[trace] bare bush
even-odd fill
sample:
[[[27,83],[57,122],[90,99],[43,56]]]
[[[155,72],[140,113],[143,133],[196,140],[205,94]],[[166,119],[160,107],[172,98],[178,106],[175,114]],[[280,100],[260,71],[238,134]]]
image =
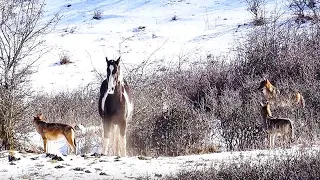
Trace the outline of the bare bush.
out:
[[[253,24],[257,26],[259,26],[265,24],[265,14],[264,10],[265,0],[246,0],[247,6],[248,6],[247,10],[252,14],[253,18]]]
[[[100,20],[102,17],[102,11],[98,9],[96,9],[95,11],[94,9],[93,15],[93,19]]]
[[[279,25],[275,24],[270,26],[266,26],[261,30],[255,31],[248,35],[248,40],[244,47],[238,48],[241,49],[236,63],[240,63],[238,71],[242,72],[244,77],[248,77],[263,78],[267,77],[273,80],[282,93],[299,90],[305,97],[306,105],[306,109],[298,109],[294,107],[282,108],[274,108],[274,116],[292,118],[295,122],[298,142],[307,142],[312,143],[318,133],[318,119],[315,115],[318,107],[314,101],[318,101],[318,92],[316,89],[319,85],[319,78],[316,76],[319,71],[319,63],[318,59],[320,54],[318,41],[319,29],[316,24],[305,29],[289,25]]]
[[[176,21],[177,20],[177,16],[175,15],[171,17],[171,21]]]
[[[294,13],[297,16],[295,21],[300,24],[303,23],[304,23],[310,20],[314,20],[316,23],[319,19],[319,7],[316,6],[317,3],[313,0],[290,0],[289,3],[290,3],[289,7]],[[309,10],[310,11],[312,12],[312,15],[308,15]]]
[[[69,56],[68,52],[64,51],[60,53],[59,56],[59,60],[60,58],[59,63],[62,65],[69,64],[73,62],[70,60],[70,54]]]
[[[76,131],[77,143],[77,147],[81,148],[79,149],[79,153],[81,154],[85,154],[93,152],[91,151],[95,151],[99,150],[101,140],[100,137],[102,133],[102,130],[98,128],[93,126],[89,126],[86,128],[91,128],[89,131],[82,132]],[[94,127],[93,129],[92,127]]]
[[[291,10],[293,10],[296,15],[303,16],[305,15],[305,12],[308,7],[307,4],[307,0],[291,0],[291,2],[289,6]]]
[[[204,147],[209,144],[205,140],[210,133],[214,119],[210,119],[200,115],[200,110],[195,110],[192,102],[189,101],[186,95],[181,79],[185,76],[184,74],[180,76],[176,74],[174,79],[173,74],[178,73],[174,71],[172,72],[167,72],[158,76],[154,75],[140,86],[136,86],[134,90],[135,104],[135,110],[132,122],[129,122],[128,129],[128,142],[134,154],[153,155],[157,156],[162,155],[172,156],[185,154],[192,151],[193,148],[198,147]],[[193,86],[192,82],[189,82],[188,89]]]
[[[68,91],[49,94],[44,92],[36,95],[30,103],[32,110],[30,110],[30,114],[36,114],[41,112],[47,117],[48,121],[59,122],[70,124],[77,124],[96,125],[100,125],[99,117],[97,114],[97,108],[96,110],[98,100],[97,97],[97,90],[90,86],[82,87],[76,90],[69,92]]]
[[[319,23],[319,17],[320,13],[319,15],[320,11],[319,2],[317,2],[314,0],[309,0],[307,3],[308,8],[312,11],[312,17],[315,23]]]

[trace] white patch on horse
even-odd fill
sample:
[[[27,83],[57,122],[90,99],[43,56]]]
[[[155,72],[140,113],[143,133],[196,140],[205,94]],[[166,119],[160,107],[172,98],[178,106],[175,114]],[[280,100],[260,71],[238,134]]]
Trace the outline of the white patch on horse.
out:
[[[108,83],[108,88],[107,93],[110,94],[114,94],[114,87],[115,89],[114,85],[115,86],[114,82],[114,78],[112,73],[114,69],[114,66],[112,65],[109,66],[110,72]]]
[[[131,102],[130,101],[128,94],[125,89],[123,93],[125,100],[125,101],[127,104],[127,116],[128,116],[132,113],[133,109],[133,103]]]
[[[112,94],[114,93],[109,93],[110,89],[111,86],[110,86],[113,82],[113,77],[112,72],[114,68],[113,65],[111,65],[109,66],[110,72],[110,73],[108,81],[108,88],[106,92],[104,92],[104,95],[101,102],[101,107],[102,111],[104,111],[105,103],[106,99],[108,95],[108,94]]]
[[[107,99],[108,94],[109,93],[105,92],[101,102],[101,107],[102,111],[104,111],[105,103],[106,97]]]
[[[123,81],[124,83],[123,79],[122,70],[120,68],[119,76],[118,77],[118,81],[122,83],[120,84],[124,84]]]

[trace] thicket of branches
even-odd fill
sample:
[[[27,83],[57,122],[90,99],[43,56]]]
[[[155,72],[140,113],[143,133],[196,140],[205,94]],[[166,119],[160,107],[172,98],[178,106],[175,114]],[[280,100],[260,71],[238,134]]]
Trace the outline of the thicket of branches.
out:
[[[1,1],[0,4],[0,138],[2,141],[2,146],[6,149],[12,148],[15,144],[14,143],[15,136],[14,129],[21,124],[28,105],[26,101],[30,94],[30,89],[28,85],[28,78],[34,71],[33,66],[36,61],[41,57],[44,52],[44,48],[40,48],[45,42],[40,38],[50,31],[54,27],[58,20],[58,16],[55,16],[47,22],[41,22],[43,13],[44,2],[36,0],[32,0],[28,1]]]

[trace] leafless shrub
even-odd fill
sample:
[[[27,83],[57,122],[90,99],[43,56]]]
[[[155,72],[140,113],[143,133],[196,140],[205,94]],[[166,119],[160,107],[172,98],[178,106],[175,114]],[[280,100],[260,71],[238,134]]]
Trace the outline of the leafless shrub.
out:
[[[190,102],[186,96],[181,79],[185,74],[180,76],[176,74],[176,78],[172,78],[176,72],[167,72],[158,76],[154,75],[150,77],[140,85],[136,86],[134,90],[135,104],[135,109],[133,121],[128,123],[128,142],[134,154],[153,155],[157,156],[162,155],[167,155],[172,156],[186,154],[196,147],[204,147],[210,143],[205,141],[212,128],[211,124],[213,120],[200,115],[200,110],[195,110],[192,102]],[[187,82],[190,83],[187,87],[191,88],[193,82]]]
[[[171,19],[171,21],[176,21],[177,20],[177,16],[175,14]]]
[[[30,104],[32,107],[29,114],[36,114],[41,112],[47,117],[48,121],[57,122],[61,122],[75,125],[79,123],[88,125],[100,125],[100,119],[97,113],[97,106],[98,98],[97,92],[98,90],[88,85],[87,87],[82,87],[76,90],[70,91],[72,92],[64,91],[50,94],[45,92],[36,94]]]
[[[72,63],[72,61],[70,59],[70,54],[69,56],[68,52],[64,51],[60,53],[59,56],[59,63],[62,65],[64,65]]]
[[[253,18],[253,23],[255,26],[259,26],[265,24],[265,14],[264,10],[265,0],[246,0],[247,6],[248,6],[247,10],[252,14]]]
[[[68,27],[63,29],[63,33],[64,32],[67,34],[68,33],[72,34],[76,31],[77,27],[75,26],[71,27]]]
[[[34,72],[33,67],[35,63],[46,51],[45,49],[40,47],[44,42],[41,37],[51,31],[55,26],[59,18],[56,14],[55,16],[47,22],[40,22],[43,15],[44,2],[40,2],[36,0],[30,0],[17,3],[13,2],[0,3],[0,20],[1,18],[0,27],[1,31],[0,36],[0,70],[0,137],[3,141],[2,145],[4,149],[14,148],[15,136],[14,130],[18,124],[22,124],[25,111],[28,107],[26,101],[30,93],[30,89],[28,85],[28,77]]]
[[[293,10],[296,15],[304,16],[305,14],[306,9],[308,8],[307,4],[307,0],[290,0],[291,2],[289,6],[290,9]]]
[[[102,134],[102,130],[97,128],[94,130],[83,132],[76,131],[77,133],[76,132],[77,147],[81,148],[79,149],[79,153],[81,154],[86,154],[91,153],[94,149],[98,150],[100,146],[101,139],[100,138]]]
[[[93,15],[93,19],[100,20],[102,17],[102,11],[98,9],[96,9],[95,11],[94,9]]]
[[[320,11],[319,2],[318,2],[314,0],[309,0],[307,3],[308,8],[312,11],[312,18],[315,23],[319,23],[319,17],[320,13],[319,15]]]
[[[313,0],[290,0],[289,3],[290,3],[289,8],[293,11],[296,16],[296,18],[295,22],[296,22],[299,24],[305,23],[308,21],[312,20],[316,23],[319,19],[319,7],[317,7],[317,2]],[[312,13],[312,15],[309,14],[310,10]]]
[[[274,24],[265,27],[260,30],[254,31],[248,36],[248,40],[244,47],[239,48],[239,55],[236,60],[239,65],[237,68],[243,77],[256,77],[257,79],[266,77],[272,79],[281,92],[285,93],[294,90],[299,90],[305,97],[306,104],[306,109],[299,109],[295,107],[281,108],[272,107],[275,111],[274,116],[281,117],[287,117],[293,119],[295,122],[297,138],[298,142],[307,142],[312,143],[316,138],[319,130],[318,119],[315,112],[319,110],[317,105],[319,93],[316,89],[319,85],[319,79],[317,75],[319,71],[319,63],[318,59],[320,54],[318,40],[319,42],[319,27],[316,25],[301,29],[298,27],[283,24],[281,25]]]

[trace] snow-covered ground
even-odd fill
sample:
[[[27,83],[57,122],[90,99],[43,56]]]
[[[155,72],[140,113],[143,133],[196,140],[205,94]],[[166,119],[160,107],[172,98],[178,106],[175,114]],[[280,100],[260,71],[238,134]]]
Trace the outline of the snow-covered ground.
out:
[[[219,165],[228,161],[239,162],[245,160],[249,160],[253,163],[262,162],[274,156],[278,156],[293,155],[300,152],[298,147],[285,150],[284,149],[268,150],[247,151],[237,152],[225,152],[210,154],[170,157],[144,157],[140,156],[119,158],[112,156],[95,156],[92,153],[85,156],[79,156],[72,155],[64,156],[57,154],[64,160],[61,161],[54,160],[44,154],[21,153],[15,152],[15,157],[21,159],[13,162],[8,162],[8,152],[0,152],[0,179],[79,179],[135,179],[139,177],[148,177],[152,179],[162,178],[167,175],[175,175],[177,172],[185,170],[194,170],[212,167],[219,168]],[[320,149],[314,148],[309,150],[309,152],[316,152]]]

